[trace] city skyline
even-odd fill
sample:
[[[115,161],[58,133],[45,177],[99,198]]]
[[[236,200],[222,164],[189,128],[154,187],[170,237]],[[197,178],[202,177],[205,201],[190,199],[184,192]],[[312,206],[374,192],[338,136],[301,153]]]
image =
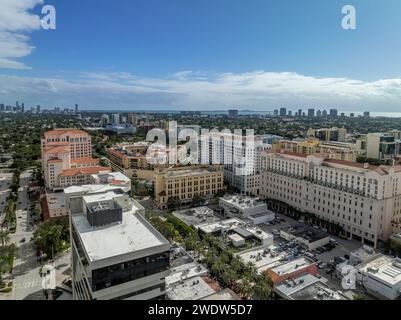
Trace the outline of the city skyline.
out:
[[[121,1],[113,5],[103,2],[95,7],[89,3],[38,0],[18,1],[2,1],[0,31],[0,93],[5,104],[12,104],[17,99],[28,105],[40,105],[47,107],[79,104],[83,109],[94,109],[205,110],[251,109],[257,111],[271,110],[281,106],[290,109],[313,107],[336,108],[341,112],[348,111],[394,112],[398,110],[401,96],[401,81],[399,56],[401,45],[394,40],[401,26],[396,13],[401,4],[395,1],[379,6],[377,1],[353,1],[357,16],[357,30],[344,30],[341,26],[343,1],[334,0],[329,3],[313,0],[295,4],[290,1],[255,1],[245,4],[238,1],[196,2],[185,4],[180,1]],[[49,4],[56,8],[57,26],[55,30],[40,29],[41,8]]]

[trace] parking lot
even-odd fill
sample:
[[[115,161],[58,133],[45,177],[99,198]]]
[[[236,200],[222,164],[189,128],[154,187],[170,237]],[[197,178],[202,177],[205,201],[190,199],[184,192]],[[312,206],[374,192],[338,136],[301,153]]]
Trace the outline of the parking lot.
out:
[[[309,251],[294,242],[289,242],[280,237],[280,231],[292,227],[303,225],[305,224],[292,218],[276,212],[276,220],[270,225],[263,224],[259,226],[261,229],[274,235],[274,244],[276,244],[278,252],[287,251],[290,257],[297,257],[303,255],[305,255],[312,259],[317,263],[320,274],[328,279],[328,281],[333,281],[338,286],[340,285],[340,281],[331,276],[336,272],[334,270],[336,265],[346,261],[349,257],[350,253],[356,249],[360,248],[362,245],[359,241],[353,240],[345,240],[321,230],[319,231],[326,234],[332,240],[330,244],[315,250]]]

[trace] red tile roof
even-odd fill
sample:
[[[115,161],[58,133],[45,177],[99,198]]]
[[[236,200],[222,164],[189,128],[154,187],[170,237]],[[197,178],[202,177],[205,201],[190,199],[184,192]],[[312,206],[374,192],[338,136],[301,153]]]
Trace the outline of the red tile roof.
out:
[[[54,147],[47,148],[43,151],[46,153],[68,153],[70,152],[70,148],[67,146],[58,146]]]
[[[77,174],[89,175],[98,173],[102,171],[107,171],[111,172],[111,167],[106,167],[96,166],[96,167],[76,168],[68,169],[61,172],[60,177],[65,177],[79,175]]]
[[[86,157],[84,158],[73,158],[71,159],[71,163],[82,164],[97,164],[99,161],[99,159],[92,158]]]
[[[78,129],[53,129],[55,130],[51,130],[44,133],[45,136],[50,135],[61,135],[67,133],[72,134],[89,135],[86,132]]]

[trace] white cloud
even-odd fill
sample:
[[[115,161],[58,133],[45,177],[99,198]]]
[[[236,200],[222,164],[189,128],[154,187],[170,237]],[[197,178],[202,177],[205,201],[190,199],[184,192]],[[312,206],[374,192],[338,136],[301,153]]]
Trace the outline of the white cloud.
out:
[[[68,80],[60,78],[37,78],[0,75],[0,88],[6,101],[24,100],[26,104],[34,105],[38,103],[43,105],[54,106],[72,105],[78,102],[82,107],[99,108],[108,108],[112,107],[154,109],[166,108],[187,109],[204,109],[215,110],[235,107],[257,110],[270,110],[282,106],[293,108],[314,106],[315,107],[336,107],[342,110],[398,111],[401,101],[401,79],[389,79],[373,81],[363,81],[345,78],[319,77],[307,76],[291,72],[282,73],[259,71],[240,73],[214,73],[183,71],[161,78],[148,78],[126,73],[82,73]]]
[[[40,28],[40,17],[29,12],[32,9],[37,5],[43,3],[43,0],[0,0],[0,68],[11,69],[25,69],[30,68],[17,60],[28,55],[33,51],[34,47],[29,44],[29,38],[24,34]]]

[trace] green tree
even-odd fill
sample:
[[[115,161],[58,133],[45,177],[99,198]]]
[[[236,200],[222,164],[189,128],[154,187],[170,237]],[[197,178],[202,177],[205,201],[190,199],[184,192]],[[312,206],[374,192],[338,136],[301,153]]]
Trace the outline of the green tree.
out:
[[[9,232],[4,230],[0,230],[0,243],[2,248],[4,248],[6,244],[7,244],[11,241],[10,240]]]
[[[56,219],[47,221],[40,226],[38,230],[35,231],[34,236],[34,240],[36,245],[45,253],[48,258],[53,259],[56,255],[64,250],[68,246],[69,242],[69,226],[67,217],[63,217]]]
[[[167,202],[167,206],[169,210],[174,210],[180,207],[181,203],[178,197],[170,197]]]
[[[353,296],[353,300],[365,300],[365,297],[363,295],[359,294],[354,294]]]
[[[271,293],[273,285],[271,278],[267,275],[267,274],[263,273],[259,275],[258,275],[255,280],[254,293],[254,297],[259,300],[266,300],[271,299]]]

